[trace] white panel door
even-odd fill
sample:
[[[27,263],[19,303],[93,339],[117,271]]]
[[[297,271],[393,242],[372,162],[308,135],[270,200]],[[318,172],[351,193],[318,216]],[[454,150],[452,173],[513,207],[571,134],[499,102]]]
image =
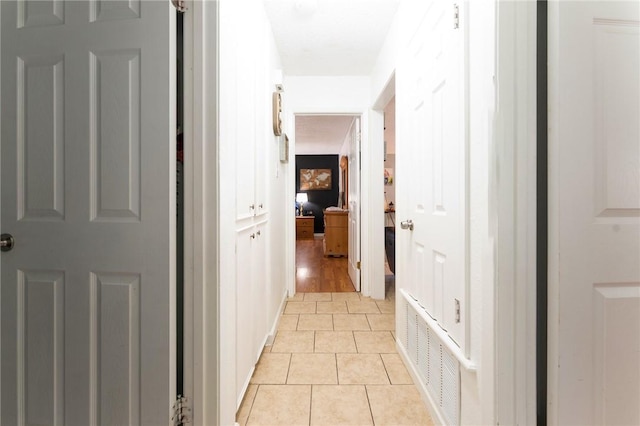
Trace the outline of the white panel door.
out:
[[[349,133],[349,149],[348,198],[349,218],[348,241],[348,272],[356,291],[361,291],[361,277],[359,264],[361,251],[360,242],[360,223],[361,214],[360,210],[361,206],[360,199],[360,183],[361,165],[360,152],[361,137],[360,118],[355,118],[352,123]]]
[[[550,342],[553,357],[549,359],[551,424],[640,425],[640,227],[640,4],[636,2],[550,2],[550,169],[552,173],[550,180]]]
[[[169,424],[171,402],[175,397],[175,260],[175,10],[168,1],[53,1],[1,1],[1,200],[1,230],[15,236],[15,248],[1,254],[1,424],[104,425]]]
[[[399,277],[400,285],[408,290],[459,346],[465,347],[464,309],[466,286],[466,156],[463,67],[464,63],[464,28],[454,28],[454,5],[449,2],[432,2],[426,11],[424,19],[411,40],[398,73],[399,83],[397,99],[399,107],[398,158],[400,162],[398,168],[406,169],[406,180],[398,180],[398,191],[401,195],[398,218],[406,224],[399,229],[398,244],[405,244],[405,258],[396,260],[402,262]]]

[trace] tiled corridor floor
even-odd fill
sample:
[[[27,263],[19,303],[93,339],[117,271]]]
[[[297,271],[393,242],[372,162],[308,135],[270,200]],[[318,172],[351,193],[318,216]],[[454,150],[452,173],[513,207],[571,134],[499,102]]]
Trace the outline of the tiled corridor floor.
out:
[[[392,295],[382,302],[363,297],[358,293],[297,293],[287,304],[279,324],[279,329],[272,346],[265,347],[237,416],[239,425],[332,425],[429,425],[433,424],[424,404],[395,348],[395,301]]]

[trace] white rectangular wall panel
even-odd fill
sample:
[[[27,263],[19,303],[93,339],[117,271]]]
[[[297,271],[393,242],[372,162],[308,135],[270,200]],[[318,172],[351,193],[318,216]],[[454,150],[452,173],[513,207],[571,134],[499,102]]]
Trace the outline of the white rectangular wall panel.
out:
[[[17,196],[18,220],[63,220],[65,205],[65,177],[64,146],[65,142],[64,85],[64,58],[61,54],[51,56],[18,58],[17,119],[17,166],[18,171]]]
[[[136,49],[91,53],[91,81],[90,85],[91,107],[91,202],[92,221],[114,221],[135,222],[140,220],[141,192],[140,169],[141,134],[140,113],[141,84],[140,77],[140,51]],[[126,165],[127,173],[120,173],[122,164]]]
[[[35,425],[41,424],[64,425],[64,330],[65,326],[64,307],[65,275],[63,271],[18,271],[18,341],[17,345],[18,357],[18,420],[20,424]]]
[[[140,423],[140,405],[139,401],[140,385],[140,304],[141,279],[139,274],[99,273],[91,273],[91,357],[92,361],[91,394],[91,416],[97,424],[108,425],[135,425]]]

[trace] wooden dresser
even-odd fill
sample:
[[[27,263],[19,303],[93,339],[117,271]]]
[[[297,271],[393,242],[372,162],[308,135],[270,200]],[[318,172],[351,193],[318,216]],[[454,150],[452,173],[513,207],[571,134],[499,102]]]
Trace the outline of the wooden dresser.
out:
[[[348,211],[328,211],[324,210],[324,256],[348,256]]]
[[[314,216],[296,216],[296,240],[313,239],[314,237]]]

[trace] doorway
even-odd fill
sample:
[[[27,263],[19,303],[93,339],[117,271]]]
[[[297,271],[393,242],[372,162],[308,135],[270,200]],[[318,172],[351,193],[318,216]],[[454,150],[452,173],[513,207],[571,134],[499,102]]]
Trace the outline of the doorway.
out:
[[[359,290],[348,270],[359,250],[354,250],[354,244],[359,242],[358,233],[353,225],[355,213],[350,213],[350,203],[357,201],[358,196],[349,192],[358,189],[360,185],[348,185],[355,177],[349,175],[349,160],[353,142],[354,127],[359,121],[355,115],[313,114],[295,115],[295,170],[294,175],[296,199],[295,204],[296,225],[295,276],[296,292],[351,292]]]
[[[395,228],[396,220],[395,216],[396,208],[396,184],[395,179],[396,175],[395,136],[395,96],[384,106],[384,143],[383,147],[384,151],[383,155],[384,167],[384,211],[385,217],[384,221],[385,249],[385,294],[387,294],[395,288]]]

